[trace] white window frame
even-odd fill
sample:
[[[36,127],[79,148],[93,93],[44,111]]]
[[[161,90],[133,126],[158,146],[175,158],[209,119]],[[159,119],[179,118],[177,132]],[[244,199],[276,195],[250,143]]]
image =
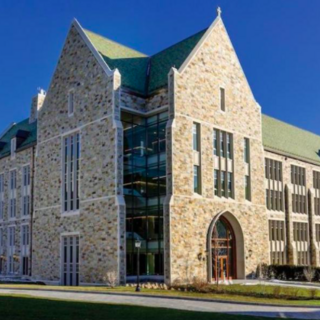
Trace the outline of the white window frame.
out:
[[[17,171],[16,169],[9,171],[9,200],[8,213],[9,219],[16,219],[17,211]]]
[[[74,94],[74,89],[70,89],[68,93],[68,116],[70,117],[74,115],[74,98],[75,92]]]
[[[62,202],[61,207],[63,215],[70,215],[79,214],[80,208],[80,178],[81,156],[81,135],[80,131],[77,131],[62,137],[62,180]],[[78,159],[75,156],[71,162],[70,158],[71,144],[73,149],[73,155],[75,155],[77,151],[77,139],[79,144],[79,150]],[[69,191],[71,185],[74,191],[73,200]],[[75,170],[75,164],[77,163],[76,159],[78,162],[77,166],[78,170]],[[67,143],[67,149],[68,151],[66,155],[66,145]],[[66,161],[66,157],[67,155],[67,164]]]
[[[5,205],[4,200],[4,183],[5,177],[3,173],[1,173],[0,176],[0,221],[4,219],[4,214],[5,210],[4,205]]]
[[[22,166],[22,191],[21,189],[22,197],[21,201],[22,215],[24,217],[28,217],[30,214],[31,201],[30,197],[31,193],[31,168],[30,164],[29,164]]]

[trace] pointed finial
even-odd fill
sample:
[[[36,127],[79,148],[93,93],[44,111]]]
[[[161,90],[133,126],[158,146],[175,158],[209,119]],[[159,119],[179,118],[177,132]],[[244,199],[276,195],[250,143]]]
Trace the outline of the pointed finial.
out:
[[[222,17],[221,16],[222,11],[220,7],[217,7],[217,13],[218,17]]]

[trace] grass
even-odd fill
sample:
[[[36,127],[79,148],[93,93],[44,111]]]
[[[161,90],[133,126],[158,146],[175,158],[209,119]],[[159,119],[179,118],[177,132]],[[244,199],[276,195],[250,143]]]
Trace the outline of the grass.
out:
[[[82,302],[77,302],[20,297],[0,296],[0,314],[1,320],[32,320],[36,319],[47,320],[103,320],[155,320],[165,319],[176,320],[238,320],[261,320],[266,318],[260,317],[213,313],[184,311],[158,308],[152,308],[137,306],[118,305]]]
[[[208,293],[190,292],[171,290],[147,289],[142,289],[141,295],[142,294],[184,297],[219,300],[239,302],[286,305],[309,306],[320,306],[320,290],[315,290],[302,288],[284,287],[264,285],[252,285],[248,286],[242,285],[231,285],[229,286],[219,286],[224,291],[219,293],[213,292]],[[73,287],[51,286],[27,285],[17,285],[10,284],[6,285],[0,285],[0,288],[27,289],[63,291],[69,290],[73,291],[88,292],[124,293],[139,294],[134,292],[134,288],[130,287],[119,287],[112,289],[105,287]],[[27,294],[27,292],[21,291],[21,293]]]

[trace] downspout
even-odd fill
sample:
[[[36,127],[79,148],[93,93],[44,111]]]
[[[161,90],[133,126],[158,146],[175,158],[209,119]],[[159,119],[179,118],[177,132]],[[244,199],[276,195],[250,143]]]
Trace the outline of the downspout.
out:
[[[31,158],[31,165],[30,176],[31,174],[30,181],[31,185],[30,196],[31,203],[30,208],[30,244],[29,253],[30,257],[29,274],[30,278],[32,275],[32,265],[33,245],[33,222],[34,202],[34,186],[35,166],[35,146],[32,147]]]

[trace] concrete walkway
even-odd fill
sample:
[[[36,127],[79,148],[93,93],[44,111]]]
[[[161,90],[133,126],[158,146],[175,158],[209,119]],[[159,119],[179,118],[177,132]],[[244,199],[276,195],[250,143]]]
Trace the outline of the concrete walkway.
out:
[[[281,306],[255,305],[236,303],[207,301],[191,299],[177,299],[173,297],[159,297],[142,295],[119,293],[115,294],[111,293],[105,294],[97,293],[71,292],[32,290],[6,289],[0,288],[0,294],[25,295],[35,297],[59,299],[77,301],[82,301],[102,303],[122,304],[164,308],[186,310],[195,311],[250,315],[258,316],[303,319],[320,319],[320,307],[316,308]]]

